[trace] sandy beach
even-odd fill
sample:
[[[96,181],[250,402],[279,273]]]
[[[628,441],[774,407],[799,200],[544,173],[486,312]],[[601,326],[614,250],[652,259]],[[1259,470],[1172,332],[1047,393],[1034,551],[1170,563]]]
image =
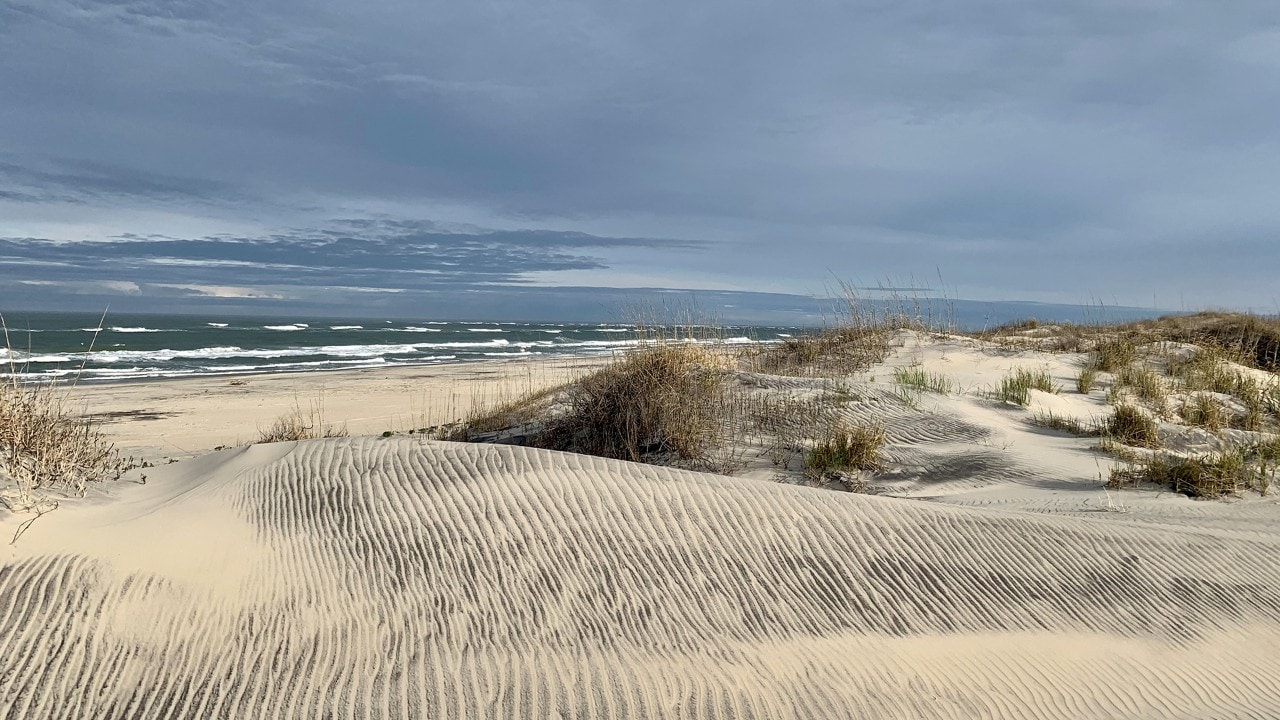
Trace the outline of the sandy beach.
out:
[[[561,358],[544,360],[499,361],[347,371],[307,372],[77,385],[71,393],[72,401],[85,415],[97,421],[124,452],[154,462],[194,456],[218,448],[252,443],[278,418],[297,408],[308,414],[315,407],[325,422],[344,428],[353,435],[401,432],[457,420],[467,414],[474,405],[500,402],[532,390],[559,385],[605,362],[608,358]]]
[[[863,493],[841,492],[788,480],[776,453],[739,428],[740,462],[732,477],[527,447],[443,442],[406,434],[426,417],[464,416],[466,407],[579,377],[588,368],[578,361],[256,377],[237,385],[224,378],[76,388],[77,397],[123,450],[180,461],[139,470],[43,516],[4,551],[0,590],[0,701],[5,717],[866,718],[1189,718],[1280,717],[1280,686],[1268,680],[1280,629],[1280,511],[1275,496],[1245,490],[1226,500],[1197,500],[1156,487],[1107,491],[1104,478],[1118,459],[1096,449],[1097,439],[1054,430],[1034,421],[1049,411],[1084,422],[1109,416],[1107,373],[1088,391],[1072,390],[1086,355],[904,330],[883,361],[839,379],[778,376],[751,369],[729,372],[739,399],[840,397],[840,416],[875,423],[886,433],[882,464]],[[248,446],[260,425],[321,394],[327,420],[345,424],[353,436]],[[1037,368],[1055,387],[1029,391],[1025,405],[992,400],[990,388],[1017,368]],[[1158,426],[1165,446],[1195,449],[1212,441],[1195,427],[1165,419]],[[894,376],[907,367],[946,376],[947,392],[905,391]],[[0,525],[7,538],[22,519],[10,514]]]

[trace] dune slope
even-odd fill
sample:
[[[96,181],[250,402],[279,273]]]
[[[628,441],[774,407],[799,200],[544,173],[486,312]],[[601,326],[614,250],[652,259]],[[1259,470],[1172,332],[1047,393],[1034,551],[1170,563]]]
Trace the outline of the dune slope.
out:
[[[0,706],[7,717],[579,717],[802,718],[829,717],[1274,717],[1280,710],[1280,684],[1271,681],[1280,627],[1280,541],[1199,530],[1117,525],[1078,517],[1019,514],[828,492],[508,446],[460,445],[394,437],[336,439],[229,450],[161,470],[108,502],[65,508],[37,522],[0,566]]]

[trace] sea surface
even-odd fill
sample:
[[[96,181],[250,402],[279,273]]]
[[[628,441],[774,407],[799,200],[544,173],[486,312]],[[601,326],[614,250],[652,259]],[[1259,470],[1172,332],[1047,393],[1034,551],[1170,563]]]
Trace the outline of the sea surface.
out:
[[[547,323],[298,317],[254,318],[211,315],[109,314],[23,312],[4,315],[8,341],[0,344],[0,376],[33,381],[76,377],[80,383],[160,378],[369,368],[542,357],[606,355],[642,342],[647,334],[633,325],[602,323]],[[1158,313],[1129,308],[1113,308],[1101,315],[1087,306],[957,301],[919,315],[923,321],[938,321],[965,331],[1029,317],[1039,317],[1042,321],[1117,322]],[[697,342],[735,344],[778,341],[817,329],[810,326],[726,325],[692,329]]]
[[[605,355],[642,342],[647,333],[631,325],[603,324],[472,322],[420,320],[293,318],[277,319],[163,315],[116,315],[107,317],[57,313],[26,313],[6,317],[9,349],[0,348],[4,376],[30,380],[78,377],[80,382],[369,368],[541,357]],[[805,331],[801,328],[730,326],[692,330],[699,343],[743,344],[755,341],[774,341]]]

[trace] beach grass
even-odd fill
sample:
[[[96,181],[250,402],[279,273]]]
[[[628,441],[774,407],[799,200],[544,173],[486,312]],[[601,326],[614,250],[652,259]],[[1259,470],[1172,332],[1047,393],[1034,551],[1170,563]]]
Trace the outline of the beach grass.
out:
[[[1125,445],[1136,447],[1149,448],[1159,447],[1160,441],[1157,422],[1140,409],[1132,405],[1122,404],[1117,406],[1109,419],[1103,427],[1105,437]]]
[[[941,394],[949,394],[954,390],[955,386],[954,382],[944,374],[929,372],[919,366],[895,368],[894,373],[896,382],[902,387]]]
[[[1116,489],[1145,483],[1166,487],[1175,492],[1196,498],[1219,498],[1251,488],[1266,496],[1275,478],[1277,454],[1269,444],[1258,444],[1248,448],[1234,448],[1215,453],[1191,456],[1182,456],[1160,453],[1112,469],[1107,487]]]
[[[90,484],[117,479],[136,466],[132,458],[122,457],[97,424],[84,416],[71,400],[64,386],[54,382],[20,383],[7,327],[0,316],[7,354],[10,358],[9,377],[0,383],[0,482],[7,478],[14,485],[0,493],[0,499],[12,510],[39,510],[46,502],[37,494],[41,489],[54,488],[82,495]]]
[[[1004,376],[996,387],[994,393],[995,398],[1003,402],[1026,406],[1030,401],[1030,390],[1034,389],[1050,393],[1058,393],[1057,389],[1047,369],[1031,370],[1019,367],[1012,370]]]
[[[305,409],[296,398],[292,408],[274,420],[270,426],[260,430],[256,443],[261,444],[347,436],[348,432],[345,425],[327,423],[324,418],[323,397],[311,401]]]
[[[886,440],[885,430],[882,426],[870,424],[856,425],[840,424],[830,428],[825,435],[811,446],[805,454],[804,467],[807,474],[817,479],[840,478],[846,473],[867,470],[875,470],[880,468],[880,451]],[[848,489],[862,489],[863,485],[857,482],[845,482]]]

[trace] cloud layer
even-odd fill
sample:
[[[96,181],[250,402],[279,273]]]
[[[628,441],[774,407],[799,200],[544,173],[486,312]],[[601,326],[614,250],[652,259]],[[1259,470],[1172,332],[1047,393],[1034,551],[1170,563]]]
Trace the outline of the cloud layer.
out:
[[[0,236],[19,281],[65,281],[97,257],[102,282],[161,282],[169,285],[412,288],[504,283],[635,285],[813,292],[837,276],[859,282],[942,276],[961,296],[1074,302],[1097,298],[1148,306],[1238,305],[1276,312],[1280,181],[1280,84],[1280,9],[1274,3],[1035,2],[674,3],[559,3],[228,2],[21,0],[0,6]]]

